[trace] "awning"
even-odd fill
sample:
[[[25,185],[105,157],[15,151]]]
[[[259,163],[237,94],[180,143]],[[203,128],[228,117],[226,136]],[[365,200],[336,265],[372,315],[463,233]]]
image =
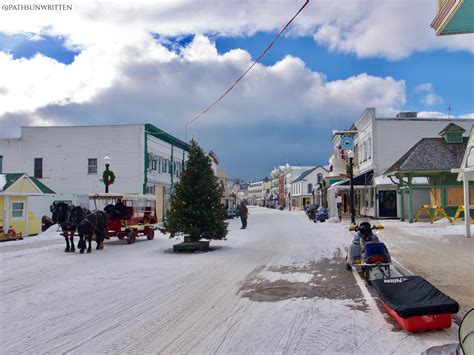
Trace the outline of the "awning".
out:
[[[374,172],[375,171],[371,170],[364,173],[358,175],[353,178],[353,185],[356,186],[367,186],[372,185]],[[346,179],[344,180],[339,182],[335,184],[331,185],[331,187],[336,186],[346,186],[350,185],[350,179]]]

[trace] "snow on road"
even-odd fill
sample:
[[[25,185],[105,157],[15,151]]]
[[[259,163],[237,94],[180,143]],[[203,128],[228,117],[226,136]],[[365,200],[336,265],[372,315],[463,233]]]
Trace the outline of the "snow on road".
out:
[[[216,248],[213,252],[194,254],[173,254],[170,249],[175,242],[159,234],[152,242],[142,238],[132,245],[113,239],[106,242],[104,250],[82,255],[64,253],[64,241],[54,229],[32,238],[0,245],[0,338],[3,353],[307,353],[381,353],[418,354],[429,347],[456,341],[456,328],[414,335],[405,333],[386,321],[369,305],[351,273],[345,270],[343,260],[344,248],[352,238],[340,223],[313,224],[302,213],[251,208],[248,230],[241,230],[239,221],[231,220],[228,240],[210,243]]]

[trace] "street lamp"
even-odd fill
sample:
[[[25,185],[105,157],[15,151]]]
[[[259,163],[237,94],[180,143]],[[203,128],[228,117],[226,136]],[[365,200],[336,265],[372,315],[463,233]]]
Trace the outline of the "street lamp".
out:
[[[355,202],[353,178],[353,164],[354,152],[350,149],[347,153],[347,155],[349,159],[349,164],[350,184],[350,206],[351,220],[351,224],[355,225],[356,224],[355,217],[355,206],[354,202]]]

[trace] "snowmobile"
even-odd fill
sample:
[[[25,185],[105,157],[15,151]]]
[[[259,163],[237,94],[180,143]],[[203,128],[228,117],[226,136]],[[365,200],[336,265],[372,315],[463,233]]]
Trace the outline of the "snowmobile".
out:
[[[357,225],[353,225],[349,227],[349,231],[356,232],[346,258],[346,268],[351,271],[354,266],[358,271],[360,270],[368,283],[371,284],[371,281],[390,277],[390,272],[391,258],[388,250],[384,243],[380,242],[378,238],[378,232],[384,228],[383,226],[373,226],[367,221],[363,221]]]

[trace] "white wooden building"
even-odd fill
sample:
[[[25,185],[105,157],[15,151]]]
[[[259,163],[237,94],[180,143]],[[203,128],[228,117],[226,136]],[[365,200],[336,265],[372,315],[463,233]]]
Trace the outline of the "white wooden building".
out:
[[[305,171],[294,180],[291,184],[291,203],[293,208],[298,209],[303,209],[305,205],[315,203],[322,206],[321,184],[324,178],[328,174],[328,170],[322,166],[317,166]]]
[[[450,123],[455,123],[468,131],[474,123],[474,119],[430,118],[422,118],[411,112],[402,112],[395,117],[378,117],[374,108],[367,108],[347,131],[351,131],[354,142],[354,176],[356,213],[363,216],[393,218],[399,216],[399,203],[400,197],[397,193],[397,186],[388,177],[384,176],[385,171],[391,166],[411,147],[424,137],[437,137],[440,131]],[[348,154],[340,148],[340,131],[336,131],[332,136],[333,148],[333,153],[329,160],[331,167],[326,180],[347,178]],[[335,192],[341,192],[343,199],[343,208],[344,212],[349,212],[349,180],[347,179],[332,184],[328,189],[327,200],[331,216],[336,215]],[[423,199],[421,195],[419,201]]]
[[[114,183],[109,187],[109,191],[130,194],[154,194],[161,202],[162,211],[166,211],[171,187],[179,178],[188,155],[189,146],[184,142],[150,124],[132,124],[128,125],[26,127],[21,127],[21,138],[0,139],[0,154],[3,158],[2,169],[6,173],[23,172],[40,179],[56,192],[55,200],[70,200],[76,204],[87,204],[86,195],[96,193],[103,193],[106,187],[101,180],[105,166],[104,157],[111,157],[110,170],[114,172],[116,178]]]

